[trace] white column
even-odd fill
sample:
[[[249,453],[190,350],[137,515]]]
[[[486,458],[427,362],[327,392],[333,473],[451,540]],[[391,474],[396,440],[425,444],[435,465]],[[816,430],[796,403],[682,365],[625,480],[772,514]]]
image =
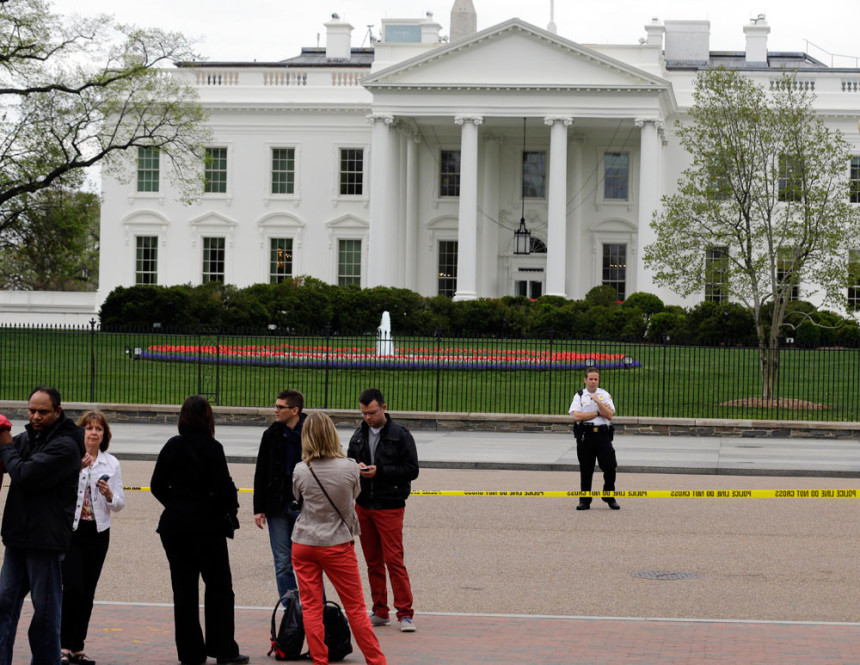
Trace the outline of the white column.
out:
[[[636,283],[628,286],[628,294],[634,291],[655,293],[655,285],[650,271],[646,271],[642,258],[645,246],[654,241],[656,237],[650,226],[653,214],[659,208],[662,192],[662,165],[661,160],[662,144],[658,129],[662,129],[662,123],[654,119],[635,119],[635,125],[641,129],[640,142],[638,209],[638,230],[635,248],[629,248],[629,261],[635,264],[634,270],[627,274],[635,272]]]
[[[453,299],[456,301],[477,299],[477,267],[478,261],[477,242],[478,160],[478,127],[484,122],[481,116],[456,116],[455,123],[462,126],[461,135],[461,162],[458,230],[458,261],[457,288]]]
[[[368,274],[366,283],[368,287],[392,285],[390,257],[394,255],[390,243],[394,214],[389,205],[393,185],[392,180],[394,170],[391,166],[391,128],[394,122],[394,117],[390,115],[370,115],[367,121],[373,125],[371,144],[370,197],[370,220],[368,256]],[[392,266],[396,271],[396,263]]]
[[[587,281],[587,277],[584,272],[586,268],[586,257],[583,252],[584,243],[582,217],[583,202],[585,195],[583,189],[583,161],[582,157],[584,141],[582,137],[575,137],[570,141],[571,191],[571,204],[570,227],[566,240],[566,259],[571,269],[567,272],[567,292],[570,298],[577,299],[585,298],[586,290],[583,286]]]
[[[548,190],[548,219],[546,275],[546,294],[566,297],[566,230],[567,224],[566,215],[567,183],[567,148],[568,128],[574,121],[569,117],[547,117],[544,122],[551,127]]]
[[[418,181],[418,148],[421,138],[419,134],[413,133],[406,138],[406,211],[405,215],[406,227],[406,246],[405,250],[406,264],[406,288],[414,291],[418,291]]]
[[[504,285],[500,285],[499,264],[500,249],[499,244],[499,230],[500,148],[504,138],[499,135],[490,135],[482,134],[483,150],[483,170],[481,207],[484,213],[479,216],[479,252],[481,257],[479,279],[479,296],[484,297],[501,297],[507,294]],[[506,233],[505,240],[510,241],[510,233]]]

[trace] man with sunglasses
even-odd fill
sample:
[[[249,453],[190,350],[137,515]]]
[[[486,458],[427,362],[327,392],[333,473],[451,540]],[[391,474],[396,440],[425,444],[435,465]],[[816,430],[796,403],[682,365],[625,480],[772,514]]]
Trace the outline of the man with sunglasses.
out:
[[[281,598],[288,591],[298,588],[293,570],[291,556],[293,527],[299,514],[292,491],[292,474],[297,463],[301,461],[301,433],[306,414],[303,413],[304,397],[298,390],[286,389],[277,396],[274,408],[275,422],[263,433],[257,458],[254,480],[253,507],[255,523],[260,530],[267,524],[274,561],[277,587]]]

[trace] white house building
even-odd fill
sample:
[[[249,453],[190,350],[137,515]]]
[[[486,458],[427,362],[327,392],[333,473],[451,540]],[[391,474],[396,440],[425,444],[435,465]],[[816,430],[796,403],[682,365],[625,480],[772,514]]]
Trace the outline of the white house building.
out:
[[[471,0],[454,2],[448,40],[431,14],[419,19],[383,19],[380,38],[367,48],[352,47],[354,27],[334,16],[326,23],[326,47],[302,48],[299,55],[280,62],[181,62],[174,73],[197,87],[214,135],[208,154],[205,192],[190,207],[179,202],[155,150],[139,150],[137,178],[128,185],[109,178],[103,181],[100,287],[96,305],[117,285],[223,282],[242,287],[306,274],[331,283],[406,287],[427,296],[446,293],[456,299],[551,294],[581,299],[595,285],[612,284],[621,298],[637,290],[656,293],[667,302],[690,305],[706,295],[685,302],[654,284],[640,257],[653,238],[649,223],[664,194],[672,191],[689,158],[675,139],[673,125],[691,105],[694,79],[699,68],[721,65],[736,68],[767,87],[789,67],[817,94],[816,106],[831,127],[839,128],[860,154],[860,68],[833,68],[803,53],[768,53],[768,25],[762,16],[745,26],[746,52],[711,51],[708,21],[651,21],[639,43],[628,45],[585,45],[514,18],[478,32]],[[527,253],[516,253],[515,230],[529,231]],[[860,180],[860,156],[845,166]]]

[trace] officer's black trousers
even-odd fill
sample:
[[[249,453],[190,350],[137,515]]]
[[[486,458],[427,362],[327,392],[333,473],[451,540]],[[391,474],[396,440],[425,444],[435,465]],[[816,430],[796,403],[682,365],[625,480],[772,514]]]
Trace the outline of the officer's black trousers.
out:
[[[615,452],[612,443],[612,432],[586,432],[583,438],[577,442],[577,456],[580,468],[581,491],[592,491],[592,480],[596,462],[598,463],[603,473],[604,480],[603,491],[614,491],[617,465]],[[592,499],[588,497],[579,499],[583,503],[590,504]],[[603,498],[604,501],[609,502],[610,498]]]

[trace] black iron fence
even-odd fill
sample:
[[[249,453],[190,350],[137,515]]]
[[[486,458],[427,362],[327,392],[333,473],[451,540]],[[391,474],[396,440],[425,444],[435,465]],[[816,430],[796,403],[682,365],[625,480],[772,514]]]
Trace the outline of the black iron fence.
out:
[[[190,394],[205,394],[214,404],[236,406],[269,406],[277,394],[287,386],[304,392],[308,408],[357,408],[357,395],[368,386],[379,387],[394,410],[494,413],[564,414],[582,381],[584,367],[594,365],[601,369],[601,385],[612,393],[619,415],[653,417],[778,419],[783,420],[860,421],[860,349],[779,349],[776,387],[770,399],[763,399],[758,349],[745,347],[698,347],[561,339],[523,339],[428,337],[395,337],[390,340],[369,336],[254,334],[202,331],[192,334],[157,330],[119,331],[101,330],[95,323],[87,327],[0,327],[0,399],[25,400],[35,384],[56,385],[65,401],[143,404],[179,404]]]

